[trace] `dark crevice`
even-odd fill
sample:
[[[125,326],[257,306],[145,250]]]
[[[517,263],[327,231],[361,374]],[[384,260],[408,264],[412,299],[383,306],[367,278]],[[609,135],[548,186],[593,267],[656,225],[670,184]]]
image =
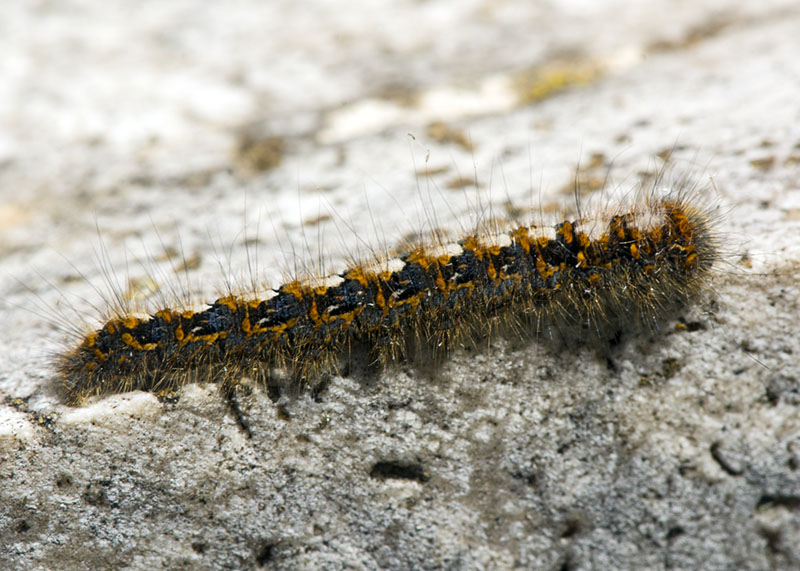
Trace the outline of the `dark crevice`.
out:
[[[527,485],[535,487],[537,483],[537,475],[535,471],[531,470],[519,470],[511,473],[511,476],[515,479],[519,480],[524,481]]]
[[[791,510],[800,510],[800,496],[794,496],[778,494],[766,494],[761,496],[757,504],[757,509],[772,506],[783,506]]]
[[[277,403],[281,397],[283,392],[282,388],[279,384],[275,383],[271,383],[266,386],[268,396],[273,403]]]
[[[70,476],[62,473],[56,480],[56,486],[59,488],[64,488],[69,486],[72,484],[72,480]]]
[[[717,464],[728,474],[734,476],[740,476],[744,471],[742,467],[730,461],[721,449],[721,444],[718,442],[714,442],[710,448],[710,454]]]
[[[318,383],[312,387],[311,392],[311,397],[314,402],[319,403],[323,402],[323,398],[329,386],[330,382],[330,377],[327,376]]]
[[[419,464],[404,463],[387,461],[383,461],[375,464],[370,471],[370,478],[385,480],[390,479],[412,480],[420,482],[426,482],[430,479],[430,475],[426,472],[423,466]]]
[[[272,542],[263,542],[259,547],[256,554],[256,561],[257,565],[261,567],[272,561],[274,559],[275,551],[276,544]]]
[[[29,523],[25,520],[20,520],[14,527],[15,531],[18,533],[24,533],[28,531],[31,527]]]
[[[238,426],[248,439],[252,439],[252,433],[247,416],[243,411],[239,402],[237,392],[235,388],[234,388],[226,392],[225,399],[229,409]]]
[[[666,538],[669,541],[673,540],[681,535],[685,534],[685,529],[681,526],[677,525],[672,527],[667,531]]]
[[[681,318],[678,320],[684,330],[688,332],[695,332],[707,329],[706,328],[705,324],[699,321],[687,321],[683,318]]]
[[[573,555],[569,552],[565,553],[558,567],[558,571],[571,571],[577,567],[575,563]]]
[[[560,535],[561,538],[564,539],[570,538],[576,535],[580,532],[582,527],[582,523],[580,518],[578,515],[567,518],[563,523],[564,526]]]

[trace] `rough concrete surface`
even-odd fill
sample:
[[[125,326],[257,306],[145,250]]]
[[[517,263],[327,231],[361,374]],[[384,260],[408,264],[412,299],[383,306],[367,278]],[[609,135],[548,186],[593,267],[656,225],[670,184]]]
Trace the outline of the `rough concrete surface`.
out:
[[[389,1],[274,3],[118,2],[7,2],[0,6],[0,282],[3,340],[0,350],[0,567],[12,569],[184,568],[371,569],[800,569],[800,73],[800,12],[793,2]],[[290,273],[317,270],[320,244],[329,270],[414,232],[470,224],[476,213],[509,214],[509,206],[570,205],[576,177],[588,201],[601,188],[624,188],[659,170],[691,175],[719,205],[724,251],[709,293],[651,338],[626,339],[603,358],[591,349],[562,350],[543,344],[498,340],[489,347],[461,347],[435,372],[404,365],[382,373],[361,367],[301,395],[277,394],[244,383],[228,401],[212,386],[189,385],[167,400],[139,392],[98,398],[81,408],[65,407],[48,356],[70,342],[63,329],[92,327],[103,314],[106,282],[122,295],[191,287],[195,301],[207,301],[230,280],[241,285],[251,270],[274,284]],[[176,250],[190,263],[187,278],[172,276]]]

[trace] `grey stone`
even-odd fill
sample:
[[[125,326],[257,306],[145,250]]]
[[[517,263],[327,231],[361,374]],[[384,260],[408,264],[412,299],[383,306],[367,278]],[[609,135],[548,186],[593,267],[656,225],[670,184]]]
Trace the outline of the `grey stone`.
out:
[[[0,361],[0,563],[11,569],[151,568],[676,569],[791,569],[800,567],[800,419],[797,390],[800,325],[800,172],[798,12],[792,2],[602,3],[416,3],[250,3],[214,6],[188,1],[177,3],[4,3],[0,10],[0,250],[3,338]],[[111,269],[116,290],[134,295],[177,282],[166,252],[183,250],[196,303],[214,298],[216,286],[247,283],[246,245],[258,260],[257,274],[275,285],[287,274],[316,270],[315,246],[322,244],[331,269],[340,269],[348,256],[432,227],[456,232],[476,211],[506,214],[506,200],[519,207],[575,203],[569,190],[580,159],[579,178],[605,180],[611,191],[660,170],[669,151],[668,172],[692,172],[719,204],[724,253],[710,291],[657,334],[624,339],[604,357],[589,347],[564,351],[545,343],[498,340],[489,347],[460,347],[436,370],[404,365],[380,373],[362,365],[300,394],[276,394],[245,383],[227,400],[211,385],[187,385],[170,400],[138,392],[103,397],[77,409],[65,406],[47,355],[62,342],[60,327],[84,332],[101,318],[103,271]],[[554,93],[557,78],[584,69],[588,82]]]

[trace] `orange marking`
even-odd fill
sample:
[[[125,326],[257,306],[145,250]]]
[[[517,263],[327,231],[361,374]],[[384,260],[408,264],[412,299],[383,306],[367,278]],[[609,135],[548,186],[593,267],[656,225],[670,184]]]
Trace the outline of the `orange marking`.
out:
[[[536,262],[536,269],[541,279],[545,280],[553,275],[555,269],[547,264],[542,258],[538,258]]]
[[[487,268],[487,273],[490,278],[494,281],[496,281],[498,276],[493,262],[489,261]]]
[[[574,239],[574,231],[572,223],[567,221],[562,224],[559,228],[557,234],[561,236],[563,240],[566,244],[571,245]]]
[[[316,299],[313,299],[310,307],[308,311],[308,315],[310,319],[314,325],[319,326],[320,322],[321,321]]]
[[[445,281],[441,271],[439,267],[437,267],[437,276],[435,282],[436,286],[439,291],[446,292],[450,289],[448,284]]]
[[[235,312],[238,308],[238,299],[234,296],[230,295],[219,299],[215,303],[226,306],[230,311]]]
[[[517,228],[512,231],[510,236],[512,241],[512,244],[516,242],[521,246],[526,255],[530,253],[531,243],[528,235],[532,229],[527,227],[522,226]]]
[[[480,245],[476,237],[472,236],[469,236],[462,241],[462,250],[472,252],[477,258],[482,259],[483,255],[483,250]]]
[[[241,330],[249,336],[253,333],[252,328],[248,313],[247,312],[242,320],[240,326]]]
[[[280,290],[283,293],[288,293],[294,296],[297,301],[303,301],[304,295],[309,289],[300,282],[296,280],[281,287]]]
[[[147,343],[143,345],[134,339],[130,333],[123,333],[121,337],[123,343],[137,350],[142,351],[149,351],[155,349],[158,345],[154,343]]]
[[[171,322],[173,314],[171,310],[163,309],[157,312],[156,312],[154,317],[161,319],[167,323]]]
[[[369,281],[363,270],[360,266],[356,266],[346,273],[344,279],[357,281],[362,287],[367,288],[369,285]]]

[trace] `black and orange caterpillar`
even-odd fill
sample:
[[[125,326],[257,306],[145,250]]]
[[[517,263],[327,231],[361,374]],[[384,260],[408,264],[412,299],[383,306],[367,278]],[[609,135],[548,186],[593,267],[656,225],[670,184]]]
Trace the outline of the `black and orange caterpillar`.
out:
[[[562,222],[548,227],[518,226],[504,232],[473,233],[451,243],[438,242],[408,248],[404,254],[355,264],[341,273],[321,278],[292,281],[263,295],[226,295],[199,311],[162,308],[148,316],[118,315],[82,338],[77,345],[58,358],[57,367],[63,377],[70,403],[80,403],[92,395],[140,389],[157,392],[173,390],[185,382],[213,380],[227,386],[246,376],[263,379],[279,368],[301,383],[322,372],[334,371],[344,347],[357,342],[370,348],[376,360],[384,364],[406,357],[416,346],[442,355],[464,338],[492,335],[504,328],[533,334],[567,332],[601,340],[633,328],[656,328],[661,319],[703,289],[717,256],[717,242],[707,208],[697,207],[680,190],[658,198],[653,194],[626,210]]]

